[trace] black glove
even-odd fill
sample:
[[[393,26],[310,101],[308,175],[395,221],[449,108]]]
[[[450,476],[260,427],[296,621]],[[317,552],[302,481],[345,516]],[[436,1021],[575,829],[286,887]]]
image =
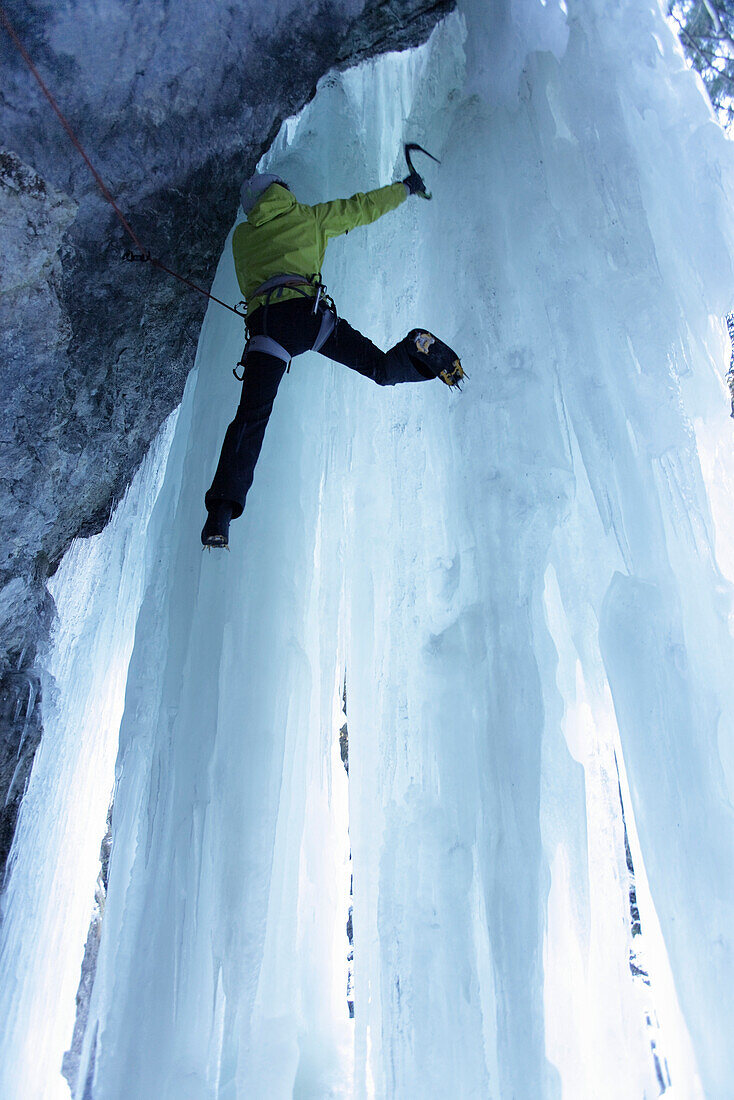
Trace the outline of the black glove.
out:
[[[425,193],[425,184],[421,176],[415,171],[414,171],[402,181],[407,188],[410,195]]]

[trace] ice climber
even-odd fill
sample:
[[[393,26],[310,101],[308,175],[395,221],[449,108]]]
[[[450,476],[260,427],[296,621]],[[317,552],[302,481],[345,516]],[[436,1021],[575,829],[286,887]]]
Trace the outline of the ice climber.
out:
[[[278,387],[291,358],[311,349],[351,368],[380,385],[440,379],[450,386],[458,386],[465,375],[454,352],[430,333],[415,329],[386,353],[338,316],[324,290],[320,274],[328,240],[372,222],[400,205],[409,195],[426,194],[422,178],[414,169],[404,180],[354,197],[307,206],[298,202],[283,179],[270,173],[255,173],[241,188],[241,206],[248,219],[237,226],[233,238],[234,262],[239,285],[247,304],[248,341],[243,356],[242,393],[237,413],[227,430],[215,476],[205,498],[207,517],[201,536],[204,547],[228,547],[230,521],[242,513]]]

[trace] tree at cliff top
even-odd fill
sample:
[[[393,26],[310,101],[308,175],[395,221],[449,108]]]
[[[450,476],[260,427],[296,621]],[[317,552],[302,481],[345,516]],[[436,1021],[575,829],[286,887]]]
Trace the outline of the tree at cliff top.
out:
[[[668,12],[676,27],[687,57],[701,75],[722,126],[730,132],[734,123],[734,10],[730,0],[668,0]]]

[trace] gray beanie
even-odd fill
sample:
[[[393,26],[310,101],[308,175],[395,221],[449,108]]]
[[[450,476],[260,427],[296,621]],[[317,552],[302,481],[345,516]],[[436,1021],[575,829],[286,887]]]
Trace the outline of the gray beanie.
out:
[[[271,173],[260,173],[256,172],[243,183],[240,194],[240,202],[245,215],[249,213],[258,200],[273,183],[277,183],[287,188],[285,181],[278,175]]]

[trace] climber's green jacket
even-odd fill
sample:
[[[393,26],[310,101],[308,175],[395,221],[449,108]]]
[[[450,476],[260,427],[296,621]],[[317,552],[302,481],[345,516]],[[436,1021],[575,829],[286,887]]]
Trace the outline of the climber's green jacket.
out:
[[[328,240],[361,225],[367,225],[400,205],[407,197],[407,189],[401,181],[366,193],[358,193],[348,199],[320,203],[310,206],[299,203],[288,189],[276,183],[271,185],[253,207],[247,220],[236,227],[233,238],[233,250],[236,273],[249,313],[264,303],[264,298],[250,299],[253,291],[272,276],[285,273],[309,276],[320,273]],[[284,289],[276,301],[300,296],[297,291]]]

